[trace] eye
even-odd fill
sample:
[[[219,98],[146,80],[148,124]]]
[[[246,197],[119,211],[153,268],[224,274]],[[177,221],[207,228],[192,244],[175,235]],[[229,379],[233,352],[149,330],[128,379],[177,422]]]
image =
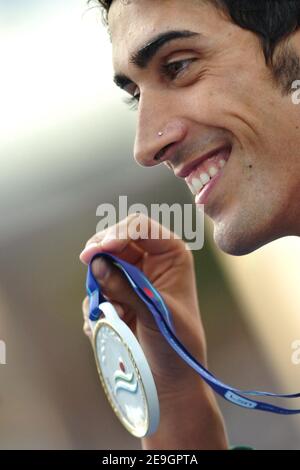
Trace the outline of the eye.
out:
[[[174,79],[178,76],[185,70],[186,70],[191,63],[197,59],[194,58],[188,58],[190,59],[185,59],[167,63],[168,64],[163,64],[161,67],[161,73],[165,76],[173,80]]]
[[[140,97],[140,93],[137,93],[137,92],[132,96],[123,98],[123,102],[125,102],[125,104],[129,106],[131,110],[137,110],[138,106],[138,104]]]
[[[187,69],[189,65],[197,59],[195,58],[185,59],[179,60],[165,64],[162,64],[160,68],[160,72],[166,77],[172,80],[178,77],[181,73]],[[123,98],[123,101],[133,110],[138,110],[138,104],[140,97],[140,93],[136,93],[129,97]]]

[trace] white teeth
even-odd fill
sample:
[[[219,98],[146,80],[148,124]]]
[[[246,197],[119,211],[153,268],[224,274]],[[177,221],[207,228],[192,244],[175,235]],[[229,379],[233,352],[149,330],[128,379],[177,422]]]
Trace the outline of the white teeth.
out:
[[[196,193],[200,190],[202,189],[203,185],[202,181],[201,180],[197,178],[193,178],[192,180],[192,184]]]
[[[197,193],[197,192],[194,188],[192,184],[188,183],[188,186],[193,195],[196,195]]]
[[[200,176],[201,181],[203,185],[207,184],[209,182],[210,178],[208,174],[206,173],[202,173]]]
[[[213,177],[218,173],[218,169],[214,166],[213,166],[209,168],[208,172],[211,177]]]
[[[199,177],[196,177],[196,176],[192,179],[191,183],[187,183],[193,195],[196,195],[210,180],[212,178],[217,175],[220,170],[221,169],[225,166],[226,162],[224,159],[220,159],[218,163],[218,166],[214,165],[210,166],[208,170],[208,172],[205,172],[201,173]]]

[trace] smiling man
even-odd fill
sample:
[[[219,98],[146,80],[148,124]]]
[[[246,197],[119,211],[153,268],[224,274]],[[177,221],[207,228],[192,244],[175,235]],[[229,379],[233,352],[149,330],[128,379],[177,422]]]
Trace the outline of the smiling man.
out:
[[[205,204],[205,212],[214,222],[214,241],[225,252],[235,255],[246,254],[280,237],[300,234],[300,108],[292,99],[293,82],[300,79],[300,1],[254,0],[245,1],[223,0],[104,0],[100,2],[106,11],[109,30],[113,48],[114,82],[131,95],[137,106],[138,118],[134,156],[139,165],[151,166],[164,162],[179,178],[184,178],[195,197],[195,204]],[[169,349],[143,306],[135,298],[125,280],[117,271],[100,260],[95,260],[93,270],[108,297],[136,334],[148,358],[155,377],[161,403],[161,423],[156,435],[143,440],[144,448],[224,449],[228,446],[224,424],[213,394]],[[146,240],[110,239],[110,229],[92,236],[81,256],[83,262],[88,263],[94,254],[106,249],[141,268],[161,293],[173,314],[179,336],[193,354],[206,364],[206,345],[198,307],[192,257],[181,240],[175,239]],[[119,222],[120,231],[126,233],[134,217]],[[84,313],[87,318],[87,303],[85,299]],[[149,230],[155,222],[148,219]],[[90,334],[86,321],[85,332]],[[165,229],[160,226],[161,236]]]

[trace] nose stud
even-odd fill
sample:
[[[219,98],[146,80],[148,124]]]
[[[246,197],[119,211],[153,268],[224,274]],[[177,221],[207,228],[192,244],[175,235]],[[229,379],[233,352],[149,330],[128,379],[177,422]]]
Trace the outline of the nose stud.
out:
[[[155,154],[154,160],[159,161],[162,156],[163,153],[161,149],[156,155]],[[158,135],[160,138],[163,134],[163,133],[161,130],[159,133],[158,131]]]

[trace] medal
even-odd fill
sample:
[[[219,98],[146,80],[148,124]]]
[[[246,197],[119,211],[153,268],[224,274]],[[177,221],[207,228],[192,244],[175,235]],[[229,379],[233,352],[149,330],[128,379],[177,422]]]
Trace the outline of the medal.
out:
[[[113,410],[126,429],[135,437],[142,438],[155,432],[159,422],[159,403],[156,388],[152,374],[146,358],[135,336],[127,325],[121,320],[112,304],[106,301],[99,305],[100,319],[96,321],[90,320],[90,324],[93,332],[93,341],[96,363],[100,379],[107,398]]]
[[[257,397],[290,398],[300,398],[300,393],[290,394],[280,394],[262,391],[242,390],[226,384],[217,378],[189,353],[188,349],[183,345],[177,336],[172,320],[172,316],[160,294],[141,271],[137,268],[111,254],[102,252],[94,256],[88,268],[86,287],[89,298],[89,317],[94,337],[94,349],[99,375],[107,397],[114,411],[127,430],[136,437],[142,437],[154,433],[158,426],[159,420],[159,404],[154,380],[146,358],[135,336],[123,321],[119,317],[113,305],[109,303],[101,293],[101,288],[92,274],[91,265],[93,259],[101,256],[108,259],[125,274],[131,286],[140,299],[145,303],[163,337],[173,349],[189,366],[193,368],[212,389],[226,400],[235,405],[252,410],[258,410],[286,415],[299,414],[300,409],[293,409],[285,408],[253,399]]]

